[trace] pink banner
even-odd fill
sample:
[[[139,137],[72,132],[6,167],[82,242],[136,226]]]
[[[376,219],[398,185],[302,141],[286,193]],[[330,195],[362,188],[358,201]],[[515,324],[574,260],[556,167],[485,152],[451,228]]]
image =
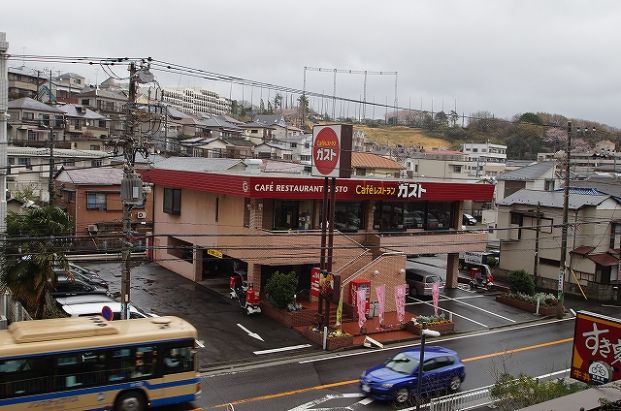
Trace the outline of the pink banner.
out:
[[[366,320],[366,296],[367,288],[362,288],[357,290],[356,300],[357,306],[358,322],[360,330],[364,327]]]
[[[378,311],[377,314],[379,318],[378,329],[384,322],[385,299],[385,285],[383,284],[375,287],[378,305],[377,308]]]
[[[439,287],[440,283],[437,281],[432,284],[432,298],[434,311],[434,315],[438,315],[439,294]]]
[[[405,315],[405,304],[406,284],[405,284],[395,286],[395,298],[397,313],[397,317],[400,323],[403,323]]]

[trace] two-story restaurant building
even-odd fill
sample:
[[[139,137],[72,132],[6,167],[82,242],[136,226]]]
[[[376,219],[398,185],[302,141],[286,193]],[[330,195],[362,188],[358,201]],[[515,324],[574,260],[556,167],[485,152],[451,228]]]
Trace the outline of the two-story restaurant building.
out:
[[[300,288],[310,288],[310,268],[319,266],[321,247],[321,215],[324,179],[301,174],[293,175],[261,172],[260,160],[211,159],[203,158],[169,158],[158,163],[143,175],[144,180],[154,184],[153,197],[154,211],[153,258],[159,264],[197,282],[217,277],[228,277],[233,270],[243,271],[256,288],[260,288],[275,270],[298,273]],[[388,284],[387,292],[392,292],[390,286],[405,283],[404,272],[407,255],[438,253],[448,253],[447,287],[456,287],[459,252],[484,250],[487,242],[487,232],[462,231],[461,219],[464,200],[491,201],[495,186],[485,183],[458,183],[366,177],[337,179],[333,251],[333,271],[337,280],[344,284],[355,278],[369,279],[373,285]],[[393,305],[387,300],[387,311]]]

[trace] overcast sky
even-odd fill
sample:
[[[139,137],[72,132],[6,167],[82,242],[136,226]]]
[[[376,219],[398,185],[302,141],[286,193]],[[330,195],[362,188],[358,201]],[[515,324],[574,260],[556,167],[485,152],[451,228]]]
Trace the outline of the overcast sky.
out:
[[[459,114],[488,111],[507,119],[517,113],[542,111],[601,122],[620,128],[621,76],[621,1],[463,0],[386,0],[382,1],[350,0],[277,1],[195,0],[104,1],[36,0],[27,3],[9,2],[2,6],[0,31],[6,31],[10,54],[117,56],[149,56],[174,63],[254,80],[302,89],[305,66],[318,68],[398,72],[398,98],[399,106],[450,111],[456,104]],[[369,76],[367,82],[367,101],[394,104],[394,76]],[[156,74],[163,86],[204,87],[229,96],[230,85],[182,76]],[[339,74],[336,95],[358,100],[363,94],[363,76]],[[307,71],[307,89],[332,95],[333,74]],[[72,65],[53,65],[53,70],[80,72],[89,82],[102,81],[107,77],[100,68]],[[252,92],[255,105],[262,91],[233,85],[232,98],[249,100]],[[21,61],[11,60],[9,66],[21,66]],[[383,109],[375,109],[375,117],[381,117]],[[126,70],[115,68],[119,75],[126,75]],[[353,103],[349,108],[349,115],[354,115]],[[367,116],[374,110],[367,107]]]

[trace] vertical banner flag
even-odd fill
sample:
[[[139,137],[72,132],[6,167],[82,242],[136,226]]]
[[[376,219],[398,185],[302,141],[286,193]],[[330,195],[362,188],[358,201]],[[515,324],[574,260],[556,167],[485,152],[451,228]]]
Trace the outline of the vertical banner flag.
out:
[[[434,315],[438,315],[439,294],[439,285],[440,285],[439,281],[437,281],[432,284],[432,299],[434,311]]]
[[[366,309],[366,296],[367,288],[358,289],[356,297],[357,308],[358,320],[359,328],[362,329],[366,321],[366,317],[365,313]]]
[[[338,304],[336,314],[336,324],[334,324],[338,327],[341,326],[342,322],[343,300],[343,291],[344,287],[340,287],[340,292]]]
[[[383,325],[384,321],[385,299],[385,285],[383,284],[375,287],[378,305],[378,312],[379,322],[378,327]]]
[[[403,323],[405,315],[405,304],[406,284],[403,284],[395,286],[395,298],[397,313],[397,317],[400,323]]]

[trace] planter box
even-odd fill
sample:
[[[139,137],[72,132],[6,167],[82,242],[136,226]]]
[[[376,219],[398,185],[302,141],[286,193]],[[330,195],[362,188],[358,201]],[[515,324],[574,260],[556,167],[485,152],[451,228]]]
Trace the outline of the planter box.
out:
[[[496,296],[497,301],[523,310],[528,312],[535,313],[536,311],[536,303],[532,303],[510,297],[510,296],[505,294]],[[540,305],[539,314],[546,316],[555,316],[558,312],[558,306],[548,306]]]
[[[316,317],[316,310],[306,309],[291,312],[286,309],[281,309],[274,306],[269,301],[262,301],[261,304],[262,313],[289,328],[311,325],[314,324]]]
[[[450,321],[446,321],[444,322],[431,324],[427,325],[427,329],[436,331],[440,332],[441,335],[452,334],[454,333],[454,322]],[[415,324],[411,321],[406,324],[406,329],[411,332],[416,333],[414,334],[420,335],[421,331],[421,324]]]
[[[353,336],[348,336],[336,337],[328,338],[327,343],[327,350],[330,351],[344,348],[348,348],[353,346]],[[306,327],[302,333],[307,339],[316,344],[323,347],[323,333],[313,331],[310,327]]]

